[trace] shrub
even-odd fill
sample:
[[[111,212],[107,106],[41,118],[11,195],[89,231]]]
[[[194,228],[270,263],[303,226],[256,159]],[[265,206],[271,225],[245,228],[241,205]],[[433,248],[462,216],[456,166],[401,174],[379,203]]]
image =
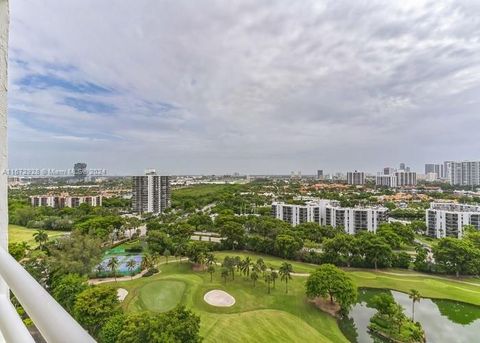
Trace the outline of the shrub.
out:
[[[151,268],[149,269],[148,270],[145,274],[144,273],[142,277],[149,277],[159,272],[160,271],[156,268]]]

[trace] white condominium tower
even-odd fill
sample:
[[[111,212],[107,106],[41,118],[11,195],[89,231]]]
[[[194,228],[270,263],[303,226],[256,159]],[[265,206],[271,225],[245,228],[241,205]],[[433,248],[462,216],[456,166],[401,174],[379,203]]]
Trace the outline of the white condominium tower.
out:
[[[396,172],[395,172],[397,187],[410,186],[416,186],[417,182],[416,177],[416,172],[413,172],[401,170]]]
[[[385,174],[386,168],[383,174],[379,173],[376,177],[376,184],[377,186],[393,188],[402,187],[407,187],[416,186],[417,182],[416,176],[416,172],[407,171],[403,170],[399,170],[389,174]]]
[[[157,176],[154,170],[148,170],[144,176],[135,176],[131,179],[133,183],[132,188],[132,203],[133,211],[139,213],[147,212],[156,214],[163,213],[166,209],[170,207],[171,200],[170,181],[169,176]]]
[[[309,202],[305,205],[293,205],[277,202],[272,203],[272,216],[289,223],[293,226],[307,222],[314,222],[323,226],[328,225],[335,227],[343,227],[346,233],[354,234],[360,231],[365,231],[376,232],[379,224],[386,221],[388,209],[383,207],[361,207],[349,208],[341,207],[338,201],[332,200],[318,200]]]
[[[450,161],[444,163],[447,167],[447,176],[449,183],[453,185],[466,186],[480,186],[480,161],[467,161],[457,162]]]
[[[348,172],[347,175],[347,183],[350,185],[364,185],[365,183],[365,174],[364,172],[360,172],[355,170],[354,172]]]
[[[480,231],[480,205],[469,205],[453,203],[431,203],[430,208],[426,212],[427,235],[438,238],[449,237],[461,238],[463,235],[463,228],[467,225],[472,225]]]
[[[395,188],[397,187],[397,179],[395,174],[388,174],[384,175],[380,174],[376,176],[376,186],[384,187]]]

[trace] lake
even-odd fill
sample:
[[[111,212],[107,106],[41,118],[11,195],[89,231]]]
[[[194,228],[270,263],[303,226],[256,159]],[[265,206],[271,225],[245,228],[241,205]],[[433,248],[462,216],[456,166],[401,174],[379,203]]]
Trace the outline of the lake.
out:
[[[480,306],[473,305],[449,300],[440,300],[436,299],[422,298],[420,302],[415,303],[415,320],[420,322],[425,330],[427,342],[436,343],[465,343],[480,342]],[[368,333],[367,328],[370,319],[376,311],[371,304],[371,300],[374,296],[384,292],[390,292],[394,297],[396,302],[402,305],[407,316],[411,317],[412,309],[412,303],[407,294],[396,291],[377,289],[370,289],[360,288],[359,292],[358,303],[350,310],[349,317],[339,320],[339,325],[343,333],[351,342],[362,343],[383,343],[384,341],[376,337],[373,337]]]

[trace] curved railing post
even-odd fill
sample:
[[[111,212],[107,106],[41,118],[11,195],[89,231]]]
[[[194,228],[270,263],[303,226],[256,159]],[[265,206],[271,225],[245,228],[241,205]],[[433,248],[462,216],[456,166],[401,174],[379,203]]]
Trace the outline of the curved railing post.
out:
[[[52,343],[89,343],[96,341],[76,321],[25,269],[11,256],[2,248],[0,248],[0,274],[8,285],[17,299],[47,342]]]

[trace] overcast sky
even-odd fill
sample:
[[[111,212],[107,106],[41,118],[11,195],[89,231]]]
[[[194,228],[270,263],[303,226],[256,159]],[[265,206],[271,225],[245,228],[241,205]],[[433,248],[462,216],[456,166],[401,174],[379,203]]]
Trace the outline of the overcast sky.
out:
[[[341,1],[299,0],[211,1],[205,0],[65,1],[11,0],[10,48],[9,129],[10,167],[15,168],[69,168],[77,161],[86,161],[89,167],[106,168],[112,174],[134,174],[150,167],[171,174],[228,173],[288,173],[294,169],[312,175],[318,168],[329,172],[358,169],[373,172],[404,162],[422,173],[424,163],[455,159],[480,159],[480,1]]]

